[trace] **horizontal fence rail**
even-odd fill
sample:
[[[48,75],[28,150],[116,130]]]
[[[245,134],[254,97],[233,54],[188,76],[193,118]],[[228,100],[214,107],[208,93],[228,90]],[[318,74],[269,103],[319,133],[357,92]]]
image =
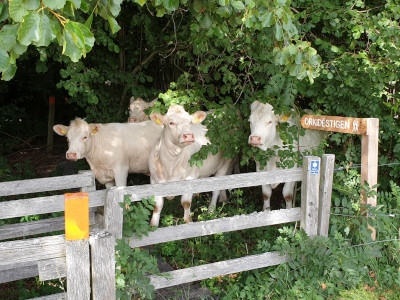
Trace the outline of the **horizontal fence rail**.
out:
[[[178,196],[184,193],[201,193],[216,190],[223,190],[257,186],[265,184],[275,184],[302,180],[303,172],[302,168],[296,168],[292,169],[288,169],[264,172],[254,172],[224,176],[212,177],[197,179],[156,184],[152,184],[137,186],[129,186],[124,189],[125,194],[129,194],[136,198],[132,200],[140,201],[143,198],[151,196]]]
[[[146,246],[161,243],[215,234],[241,230],[285,223],[300,221],[300,208],[292,208],[273,211],[256,212],[248,215],[240,215],[232,217],[221,218],[212,220],[179,225],[160,228],[153,232],[149,232],[148,236],[144,236],[140,239],[136,236],[129,239],[129,243],[132,248]]]
[[[153,275],[149,276],[151,285],[152,285],[157,289],[173,286],[186,283],[235,273],[277,265],[290,261],[289,255],[280,255],[279,252],[268,252],[261,254],[253,255],[235,259],[212,263],[164,273],[162,273],[172,275],[172,279],[166,279],[168,278]]]
[[[26,199],[15,200],[0,202],[0,219],[4,219],[32,215],[50,213],[64,211],[65,207],[64,201],[65,199],[64,193],[63,195],[59,195]],[[104,206],[106,190],[101,190],[93,192],[89,192],[89,207],[93,207]]]
[[[0,196],[6,196],[19,195],[40,192],[53,191],[69,189],[85,187],[93,186],[94,182],[94,177],[92,172],[83,172],[77,175],[72,175],[52,177],[34,179],[14,181],[8,182],[0,182]]]

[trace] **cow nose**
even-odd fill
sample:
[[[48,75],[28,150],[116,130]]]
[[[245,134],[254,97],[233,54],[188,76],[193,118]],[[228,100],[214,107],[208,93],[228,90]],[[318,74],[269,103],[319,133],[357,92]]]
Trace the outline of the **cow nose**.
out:
[[[128,120],[128,122],[133,123],[137,123],[137,119],[134,117],[130,117]]]
[[[77,154],[75,153],[67,152],[66,157],[69,161],[70,160],[76,161],[77,159]]]
[[[183,141],[186,142],[194,142],[194,135],[191,133],[186,133],[188,134],[183,134]]]
[[[252,145],[260,145],[261,143],[261,137],[257,136],[250,136],[249,140],[249,144]]]

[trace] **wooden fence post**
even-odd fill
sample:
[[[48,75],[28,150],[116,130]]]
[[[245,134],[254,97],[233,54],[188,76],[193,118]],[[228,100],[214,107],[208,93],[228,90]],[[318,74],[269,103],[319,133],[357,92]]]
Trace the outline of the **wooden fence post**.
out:
[[[109,232],[103,231],[98,232],[94,232],[90,234],[91,261],[92,279],[92,291],[93,299],[100,300],[116,299],[115,272],[115,239]]]
[[[303,158],[303,177],[301,195],[301,226],[310,237],[317,235],[318,231],[318,221],[319,199],[320,170],[320,157],[307,156]]]
[[[53,151],[53,133],[54,135],[53,128],[54,124],[55,108],[55,98],[54,96],[50,96],[49,99],[49,108],[48,123],[48,127],[47,146],[47,152],[50,153]]]
[[[361,168],[361,184],[365,184],[368,183],[371,188],[377,184],[378,168],[378,150],[379,128],[379,119],[375,118],[367,118],[367,131],[365,135],[362,135],[362,145]],[[364,191],[362,191],[361,196],[361,203],[365,205],[369,204],[375,208],[377,204],[377,200],[376,196],[367,198]],[[376,238],[376,230],[368,224],[368,228],[372,230],[371,236],[374,241]],[[378,189],[374,188],[375,192]]]
[[[89,243],[89,224],[88,193],[76,193],[74,194],[65,194],[65,226],[66,250],[67,291],[68,300],[81,300],[90,299],[90,266]]]
[[[123,219],[123,209],[120,205],[124,200],[124,187],[113,187],[107,190],[105,205],[104,219],[105,223],[105,229],[113,235],[115,239],[122,239]]]
[[[331,202],[332,188],[334,167],[335,154],[323,154],[321,162],[321,178],[319,196],[319,202],[318,225],[318,235],[328,237],[329,227],[330,214]]]

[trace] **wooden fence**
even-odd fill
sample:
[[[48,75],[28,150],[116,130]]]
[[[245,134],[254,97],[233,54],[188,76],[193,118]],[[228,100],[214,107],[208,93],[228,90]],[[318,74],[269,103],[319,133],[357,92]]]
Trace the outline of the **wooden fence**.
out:
[[[134,202],[150,196],[177,196],[187,192],[200,193],[212,190],[233,189],[285,182],[302,181],[301,207],[265,212],[257,212],[250,214],[161,228],[140,239],[133,237],[128,241],[132,248],[201,236],[278,224],[300,221],[300,225],[310,236],[319,235],[327,236],[328,231],[334,159],[334,155],[323,155],[322,160],[318,157],[305,157],[301,168],[255,173],[249,173],[151,185],[116,187],[107,190],[95,191],[94,178],[90,171],[78,175],[0,183],[0,196],[24,194],[45,191],[54,191],[73,188],[78,188],[89,193],[89,207],[93,209],[99,206],[104,206],[104,230],[92,230],[88,240],[66,241],[64,235],[59,235],[4,242],[0,243],[0,283],[39,275],[40,281],[67,277],[68,292],[44,297],[40,299],[90,299],[90,293],[94,299],[115,299],[115,264],[114,247],[115,239],[122,239],[123,210],[119,204],[124,201],[125,195],[130,195]],[[229,274],[280,264],[289,261],[289,256],[281,256],[276,252],[265,253],[168,272],[173,279],[157,276],[149,276],[152,284],[157,289]],[[0,202],[0,219],[55,212],[64,211],[64,195],[51,196]],[[0,226],[0,240],[15,238],[28,235],[34,235],[64,228],[63,217],[56,219]]]

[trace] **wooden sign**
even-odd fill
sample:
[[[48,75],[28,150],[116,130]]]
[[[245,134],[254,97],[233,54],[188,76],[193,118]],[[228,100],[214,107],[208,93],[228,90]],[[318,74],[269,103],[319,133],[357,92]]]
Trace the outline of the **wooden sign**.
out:
[[[89,239],[89,208],[88,193],[65,193],[65,234],[66,240],[72,240]]]
[[[304,128],[320,130],[336,132],[347,133],[352,134],[365,135],[367,130],[367,119],[363,118],[355,118],[332,116],[304,115],[301,120],[302,127]]]
[[[379,127],[379,119],[375,118],[356,118],[332,116],[303,115],[301,122],[303,128],[327,131],[362,135],[361,147],[361,183],[363,184],[368,183],[371,188],[377,184],[378,164],[378,149]],[[362,190],[361,197],[361,203],[365,205],[367,204],[376,207],[377,203],[376,196],[367,197]],[[376,232],[373,227],[369,226],[372,231],[372,239],[375,240],[376,236]]]

